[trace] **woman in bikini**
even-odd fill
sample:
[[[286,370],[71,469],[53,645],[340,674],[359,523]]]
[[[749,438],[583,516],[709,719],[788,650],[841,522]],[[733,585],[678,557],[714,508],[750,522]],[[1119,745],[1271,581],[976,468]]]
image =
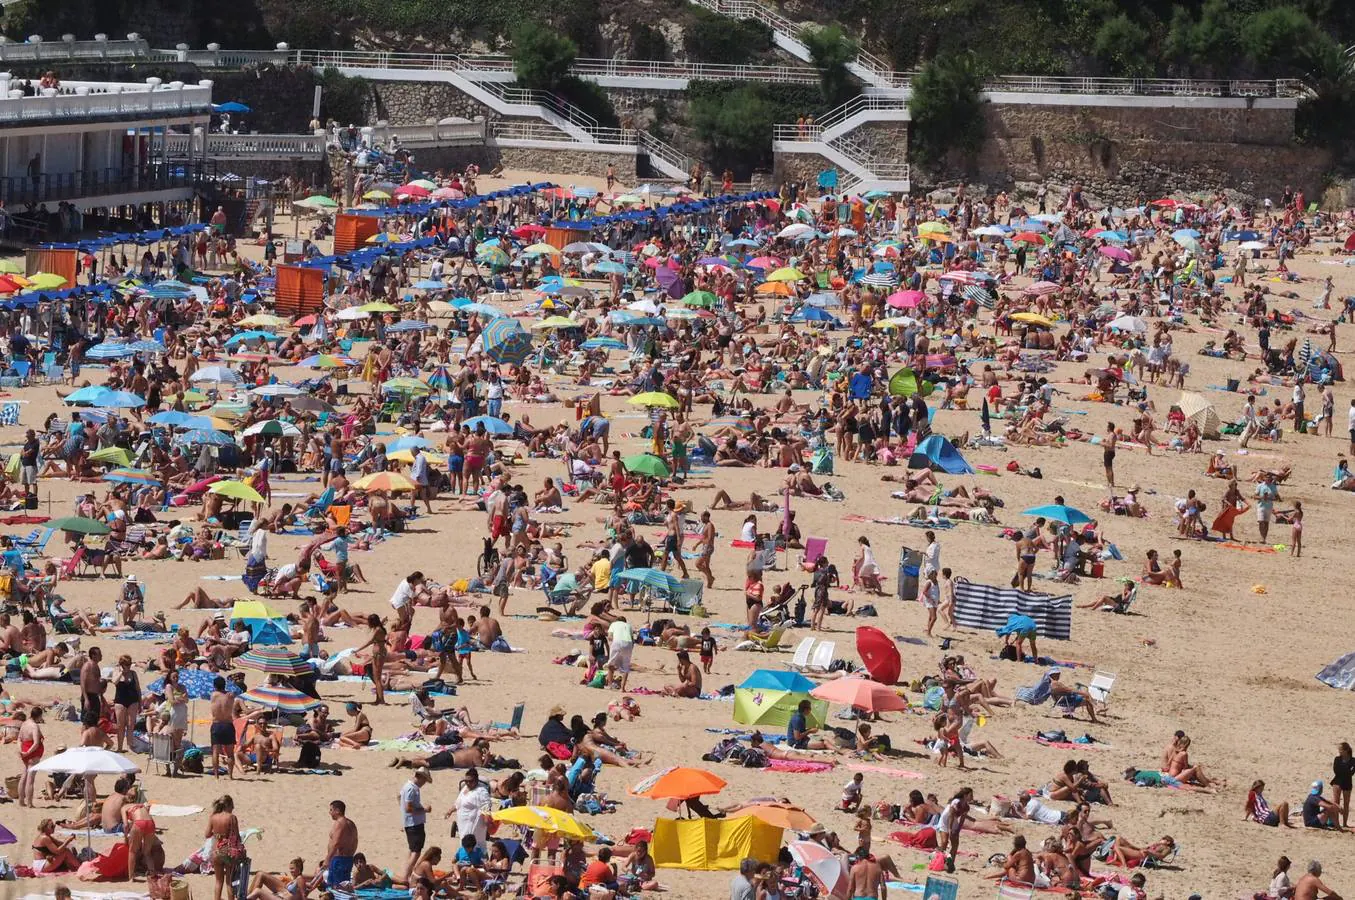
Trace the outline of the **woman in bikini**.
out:
[[[38,824],[37,836],[31,846],[34,854],[32,868],[35,874],[46,874],[76,870],[79,866],[79,861],[69,845],[76,839],[74,834],[70,835],[63,841],[58,841],[53,837],[56,827],[55,821],[47,817]]]
[[[359,705],[351,702],[346,709],[354,718],[353,725],[351,729],[341,734],[338,739],[341,746],[353,749],[363,749],[371,739],[373,733],[371,724]]]
[[[148,803],[130,803],[123,807],[123,824],[131,867],[134,872],[139,865],[144,865],[147,873],[156,873],[163,866],[164,858],[163,848],[156,834],[156,826]]]
[[[228,795],[223,795],[214,802],[204,836],[213,840],[212,862],[215,879],[214,900],[221,900],[223,887],[229,900],[235,900],[234,879],[236,869],[245,854],[242,840],[240,836],[238,820],[234,813],[233,799]]]
[[[1143,865],[1148,861],[1161,862],[1171,857],[1175,846],[1173,838],[1168,835],[1142,849],[1130,843],[1121,836],[1116,836],[1112,849],[1111,860],[1115,865],[1126,868],[1135,868]]]
[[[21,807],[26,805],[32,808],[36,782],[36,775],[32,768],[42,758],[44,751],[44,738],[41,726],[44,714],[42,707],[34,706],[30,711],[28,719],[20,727],[18,735],[20,758],[24,768],[20,783],[18,802]]]
[[[358,649],[358,653],[370,648],[371,657],[370,666],[370,674],[373,682],[375,695],[374,705],[384,705],[384,670],[387,652],[387,634],[383,621],[375,614],[369,614],[366,624],[372,631],[368,642]]]

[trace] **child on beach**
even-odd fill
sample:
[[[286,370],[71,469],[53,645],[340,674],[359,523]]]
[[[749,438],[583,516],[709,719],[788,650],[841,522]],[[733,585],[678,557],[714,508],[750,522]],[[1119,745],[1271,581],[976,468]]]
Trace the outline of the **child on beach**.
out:
[[[872,823],[870,809],[859,809],[853,827],[857,835],[858,843],[855,856],[863,859],[870,856]]]
[[[711,674],[711,666],[717,650],[716,642],[712,635],[709,627],[704,627],[700,633],[699,656],[704,674]]]
[[[844,786],[839,807],[845,811],[854,811],[860,808],[862,799],[863,773],[856,773],[850,781]]]
[[[921,597],[922,603],[927,612],[927,621],[925,633],[928,638],[933,637],[933,630],[937,617],[940,600],[940,590],[938,582],[938,573],[934,570],[930,570],[927,574],[925,583],[922,588]]]
[[[1291,515],[1291,540],[1290,555],[1297,558],[1302,556],[1302,540],[1303,510],[1302,501],[1294,500],[1294,509]]]
[[[941,569],[940,590],[940,610],[949,628],[955,629],[956,625],[954,611],[956,598],[955,591],[955,586],[952,576],[952,570],[948,567]]]

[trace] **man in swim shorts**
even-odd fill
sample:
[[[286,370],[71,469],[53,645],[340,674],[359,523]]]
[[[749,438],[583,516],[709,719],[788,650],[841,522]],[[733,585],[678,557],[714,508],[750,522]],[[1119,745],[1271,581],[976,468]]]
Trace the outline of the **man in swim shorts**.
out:
[[[226,679],[218,674],[214,680],[210,704],[211,715],[210,736],[212,751],[212,770],[215,778],[219,778],[218,759],[224,755],[230,780],[234,778],[236,734],[234,719],[236,708],[236,698],[226,690]]]
[[[351,880],[355,854],[358,846],[358,831],[356,826],[346,815],[346,804],[340,800],[334,800],[329,807],[329,813],[334,823],[330,831],[328,849],[323,865],[326,870],[326,886],[331,890]]]

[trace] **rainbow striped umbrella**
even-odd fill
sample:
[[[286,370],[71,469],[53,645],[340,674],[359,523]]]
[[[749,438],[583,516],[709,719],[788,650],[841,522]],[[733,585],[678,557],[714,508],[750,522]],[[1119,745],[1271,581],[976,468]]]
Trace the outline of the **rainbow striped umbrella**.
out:
[[[259,647],[250,650],[236,661],[243,668],[255,669],[270,674],[289,676],[308,674],[312,671],[311,665],[299,656],[285,649],[277,647]]]
[[[442,390],[449,390],[453,382],[452,378],[446,366],[438,366],[428,378],[427,383],[431,388]]]
[[[160,481],[151,471],[129,468],[118,468],[106,473],[102,476],[103,480],[118,483],[146,485],[159,485]]]
[[[321,701],[290,688],[267,685],[260,685],[249,690],[240,696],[242,700],[284,713],[293,714],[304,713],[323,705]]]

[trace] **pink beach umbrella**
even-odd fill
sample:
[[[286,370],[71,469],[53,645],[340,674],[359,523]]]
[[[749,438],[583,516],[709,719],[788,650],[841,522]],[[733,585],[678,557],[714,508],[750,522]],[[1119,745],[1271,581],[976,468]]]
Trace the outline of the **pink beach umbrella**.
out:
[[[926,297],[925,292],[914,290],[902,290],[890,294],[886,299],[886,303],[893,308],[902,309],[910,309],[915,308],[925,301]]]

